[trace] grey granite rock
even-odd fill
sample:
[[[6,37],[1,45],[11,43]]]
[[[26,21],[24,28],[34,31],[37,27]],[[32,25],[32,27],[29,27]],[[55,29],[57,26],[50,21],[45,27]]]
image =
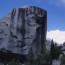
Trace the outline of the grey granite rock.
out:
[[[50,51],[51,45],[51,40],[46,40],[46,50],[49,51]]]
[[[31,46],[32,46],[33,51],[35,55],[36,55],[40,54],[45,47],[45,43],[44,43],[46,39],[47,25],[47,14],[46,10],[44,10],[40,8],[33,6],[24,6],[26,7],[16,8],[15,8],[5,16],[1,19],[0,20],[0,51],[7,52],[7,50],[13,52],[11,53],[16,53],[24,55],[28,54],[28,52]]]

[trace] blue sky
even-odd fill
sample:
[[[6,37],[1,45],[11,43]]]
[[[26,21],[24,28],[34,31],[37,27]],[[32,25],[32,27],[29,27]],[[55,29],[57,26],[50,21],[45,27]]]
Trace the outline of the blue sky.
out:
[[[47,30],[49,31],[54,30],[58,30],[65,31],[65,0],[0,0],[0,19],[4,16],[10,11],[14,8],[18,8],[24,6],[25,5],[36,6],[41,8],[47,10]]]

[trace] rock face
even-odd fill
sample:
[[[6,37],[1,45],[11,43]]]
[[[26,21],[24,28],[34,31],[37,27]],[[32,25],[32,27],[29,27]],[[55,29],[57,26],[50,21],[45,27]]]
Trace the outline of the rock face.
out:
[[[43,50],[45,46],[45,43],[44,43],[46,39],[47,24],[47,12],[44,10],[40,8],[33,6],[26,6],[28,7],[16,8],[15,8],[5,16],[1,19],[0,20],[0,51],[7,52],[8,51],[12,53],[15,53],[24,55],[28,54],[28,52],[31,46],[32,46],[33,51],[35,55],[37,55],[41,53],[42,52],[42,48]]]
[[[60,60],[53,60],[52,63],[52,65],[60,65]]]
[[[46,50],[49,51],[50,51],[51,45],[51,40],[46,40]]]

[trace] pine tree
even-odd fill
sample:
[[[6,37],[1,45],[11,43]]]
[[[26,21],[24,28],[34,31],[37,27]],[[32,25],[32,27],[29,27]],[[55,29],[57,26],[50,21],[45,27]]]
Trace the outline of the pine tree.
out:
[[[52,64],[52,60],[51,57],[50,52],[47,52],[43,53],[39,56],[38,57],[35,62],[36,62],[35,65],[51,65]]]
[[[50,52],[52,59],[53,60],[55,56],[55,48],[53,40],[51,42],[51,46],[50,50],[51,54]]]
[[[32,49],[32,47],[31,47],[27,56],[27,62],[26,60],[25,65],[34,65],[34,55]]]
[[[60,47],[56,45],[58,44],[56,43],[54,43],[52,39],[51,44],[50,52],[52,59],[52,60],[60,58],[59,57],[59,56],[62,52]]]

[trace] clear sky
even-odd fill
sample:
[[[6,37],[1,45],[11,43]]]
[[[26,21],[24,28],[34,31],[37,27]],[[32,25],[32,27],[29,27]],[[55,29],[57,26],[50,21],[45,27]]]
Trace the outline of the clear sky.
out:
[[[50,31],[56,30],[54,31],[58,30],[61,32],[61,31],[65,31],[65,0],[0,0],[0,19],[4,16],[10,11],[14,8],[18,8],[26,5],[35,6],[39,7],[43,9],[47,10],[47,29],[48,33]],[[58,32],[59,31],[57,31],[57,32]],[[59,36],[59,35],[58,34],[58,36]],[[63,36],[64,36],[64,35],[63,34]],[[65,39],[64,38],[64,40],[65,40]]]

